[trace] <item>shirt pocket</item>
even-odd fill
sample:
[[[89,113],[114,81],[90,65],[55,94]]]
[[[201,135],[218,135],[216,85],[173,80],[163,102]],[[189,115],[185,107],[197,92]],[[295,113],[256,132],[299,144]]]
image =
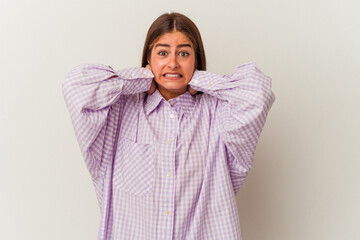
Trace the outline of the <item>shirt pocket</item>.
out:
[[[151,193],[153,188],[154,176],[154,146],[149,144],[137,143],[133,142],[130,140],[121,138],[119,142],[115,159],[114,174],[113,178],[115,187],[122,192],[128,193],[137,196],[145,196]]]

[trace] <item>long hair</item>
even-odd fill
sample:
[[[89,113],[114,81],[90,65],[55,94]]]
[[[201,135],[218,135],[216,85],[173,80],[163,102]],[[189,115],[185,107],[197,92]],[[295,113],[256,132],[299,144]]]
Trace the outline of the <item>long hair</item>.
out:
[[[157,18],[152,24],[149,29],[146,38],[143,50],[142,62],[141,66],[144,67],[148,64],[148,60],[151,56],[151,51],[155,42],[164,34],[169,32],[178,31],[184,33],[189,39],[192,43],[195,51],[195,68],[199,70],[206,70],[206,59],[203,44],[200,33],[198,29],[194,23],[187,17],[179,13],[172,12],[174,13],[166,13]]]

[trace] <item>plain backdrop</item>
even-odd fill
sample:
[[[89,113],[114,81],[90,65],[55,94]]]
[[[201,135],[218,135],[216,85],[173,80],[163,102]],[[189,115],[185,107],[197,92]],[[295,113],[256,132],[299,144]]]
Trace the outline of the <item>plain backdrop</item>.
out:
[[[360,93],[360,2],[356,0],[239,0],[235,1],[189,0],[175,1],[171,0],[133,1],[111,0],[104,1],[84,0],[61,1],[51,0],[0,0],[0,7],[0,239],[15,240],[49,240],[96,239],[99,220],[99,210],[93,186],[80,152],[62,95],[61,84],[70,69],[82,63],[103,63],[117,69],[140,66],[142,50],[147,30],[152,22],[162,13],[175,11],[185,14],[196,23],[202,35],[206,51],[209,71],[221,74],[230,74],[237,65],[255,60],[259,68],[273,79],[273,90],[277,96],[258,144],[253,167],[237,198],[243,240],[358,240],[360,223]]]

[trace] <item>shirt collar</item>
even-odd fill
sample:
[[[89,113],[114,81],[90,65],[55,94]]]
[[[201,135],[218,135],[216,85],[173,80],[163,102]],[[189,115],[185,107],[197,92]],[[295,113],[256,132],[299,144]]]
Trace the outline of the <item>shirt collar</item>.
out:
[[[147,95],[146,103],[145,105],[145,109],[146,115],[149,115],[159,104],[162,100],[165,100],[162,96],[158,90],[157,88],[154,93],[150,95]]]
[[[171,106],[180,108],[186,117],[190,115],[194,108],[196,101],[199,96],[199,93],[194,96],[192,96],[187,90],[185,93],[175,98],[169,99],[166,103],[171,105]],[[162,101],[166,102],[166,101],[158,90],[157,88],[156,90],[153,94],[149,95],[148,95],[145,106],[145,111],[148,116]]]

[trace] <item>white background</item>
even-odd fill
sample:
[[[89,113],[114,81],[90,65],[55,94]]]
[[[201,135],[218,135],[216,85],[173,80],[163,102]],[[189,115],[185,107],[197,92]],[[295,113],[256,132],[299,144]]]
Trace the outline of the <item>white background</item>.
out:
[[[139,66],[146,33],[151,23],[164,12],[177,11],[190,17],[200,29],[206,50],[209,71],[229,75],[235,66],[250,61],[256,61],[259,68],[273,79],[273,89],[277,98],[271,110],[257,148],[254,165],[247,180],[237,196],[242,233],[245,240],[301,240],[305,239],[328,240],[360,240],[360,153],[360,93],[360,2],[356,0],[292,0],[192,1],[154,0],[150,1],[38,0],[27,1],[1,0],[0,5],[0,222],[0,239],[33,240],[96,239],[99,219],[99,211],[94,190],[75,138],[69,115],[62,96],[61,83],[71,68],[83,63],[104,63],[116,69]]]

